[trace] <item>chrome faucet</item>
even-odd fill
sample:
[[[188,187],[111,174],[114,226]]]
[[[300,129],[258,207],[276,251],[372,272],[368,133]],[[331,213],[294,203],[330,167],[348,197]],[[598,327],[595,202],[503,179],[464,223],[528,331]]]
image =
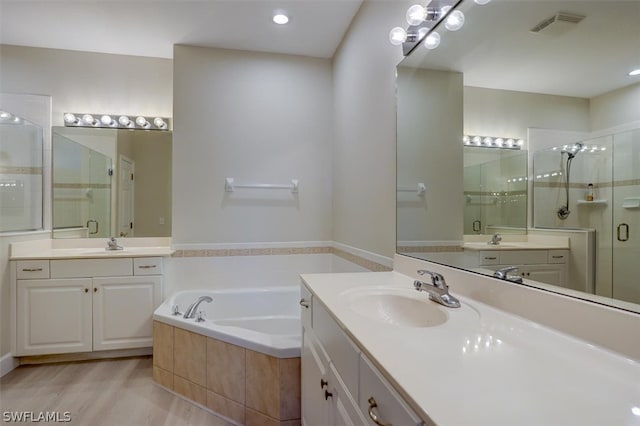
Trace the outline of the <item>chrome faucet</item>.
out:
[[[211,297],[207,296],[201,296],[194,302],[188,307],[183,316],[183,318],[187,319],[191,319],[196,317],[197,307],[198,309],[199,304],[205,301],[208,303],[212,302],[213,300]]]
[[[430,275],[430,282],[425,282],[418,280],[414,280],[414,288],[419,291],[424,291],[428,293],[430,299],[444,306],[452,308],[457,308],[461,306],[459,300],[448,293],[449,288],[445,281],[444,277],[441,274],[425,270],[419,270],[416,272],[420,275]]]
[[[502,240],[502,236],[500,234],[496,233],[492,236],[492,237],[490,241],[487,242],[488,245],[499,245],[501,240]]]
[[[111,251],[123,250],[123,247],[118,245],[117,241],[115,237],[111,237],[107,242],[107,246],[106,250]]]
[[[516,283],[522,283],[523,281],[521,276],[517,275],[509,275],[509,272],[514,272],[520,269],[516,266],[508,266],[510,267],[505,267],[498,270],[494,272],[493,276],[502,280],[508,281]]]

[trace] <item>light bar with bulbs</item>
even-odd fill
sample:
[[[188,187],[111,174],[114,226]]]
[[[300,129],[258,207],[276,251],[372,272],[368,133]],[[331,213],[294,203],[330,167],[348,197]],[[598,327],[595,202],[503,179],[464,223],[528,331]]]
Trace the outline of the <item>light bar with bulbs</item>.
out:
[[[463,138],[463,145],[466,146],[488,148],[496,148],[503,149],[520,150],[524,144],[524,140],[520,139],[489,136],[475,136],[465,135]]]
[[[169,125],[170,119],[166,117],[155,117],[139,116],[117,115],[78,113],[70,113],[64,113],[64,125],[67,127],[81,127],[102,128],[147,130],[166,131],[170,130]]]
[[[415,4],[407,10],[405,18],[409,27],[406,29],[402,27],[394,27],[389,34],[389,40],[392,45],[402,45],[404,56],[407,56],[420,42],[427,49],[431,50],[436,48],[440,44],[441,36],[435,29],[439,25],[441,21],[445,29],[452,32],[460,30],[463,26],[465,22],[465,16],[463,12],[456,9],[464,0],[423,0],[425,4]],[[485,5],[492,0],[473,0],[477,5]]]

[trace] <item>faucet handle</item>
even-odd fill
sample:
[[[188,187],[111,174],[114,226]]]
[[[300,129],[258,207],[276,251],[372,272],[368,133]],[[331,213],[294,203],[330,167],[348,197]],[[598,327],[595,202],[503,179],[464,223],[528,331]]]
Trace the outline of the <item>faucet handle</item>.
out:
[[[416,271],[420,275],[429,275],[431,278],[431,284],[437,288],[444,289],[448,288],[444,276],[438,273],[426,270],[421,270]]]
[[[179,305],[177,304],[173,304],[171,308],[172,315],[177,316],[182,314],[179,310]]]
[[[196,317],[196,322],[204,322],[205,320],[205,312],[203,311],[198,311]]]

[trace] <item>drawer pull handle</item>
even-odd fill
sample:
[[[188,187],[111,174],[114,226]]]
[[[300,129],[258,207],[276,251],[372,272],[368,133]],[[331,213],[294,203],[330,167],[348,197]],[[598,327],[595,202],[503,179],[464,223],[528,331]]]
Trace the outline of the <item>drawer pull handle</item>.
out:
[[[377,404],[374,398],[370,397],[368,400],[369,404],[369,407],[368,414],[371,419],[376,425],[383,426],[393,426],[389,423],[385,423],[381,421],[376,413],[374,413],[374,409],[377,408]]]
[[[25,272],[39,272],[43,271],[43,268],[23,268],[22,271]]]
[[[496,257],[485,257],[485,260],[495,260],[498,258]]]
[[[324,394],[325,400],[329,400],[327,399],[333,396],[333,394],[327,390],[325,390]]]
[[[138,268],[143,269],[147,269],[156,268],[157,265],[139,265]]]
[[[299,304],[303,307],[308,309],[310,306],[308,301],[307,301],[303,298],[304,299],[300,299]]]
[[[328,382],[325,380],[321,378],[320,385],[321,383],[321,389],[324,389],[324,387],[328,386]]]

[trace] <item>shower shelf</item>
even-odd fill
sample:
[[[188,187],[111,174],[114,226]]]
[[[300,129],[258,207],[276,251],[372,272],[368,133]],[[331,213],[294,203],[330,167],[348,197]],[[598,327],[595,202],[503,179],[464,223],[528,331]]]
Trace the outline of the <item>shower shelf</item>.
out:
[[[608,201],[607,199],[596,199],[592,201],[580,200],[578,200],[577,203],[579,205],[607,205]]]

